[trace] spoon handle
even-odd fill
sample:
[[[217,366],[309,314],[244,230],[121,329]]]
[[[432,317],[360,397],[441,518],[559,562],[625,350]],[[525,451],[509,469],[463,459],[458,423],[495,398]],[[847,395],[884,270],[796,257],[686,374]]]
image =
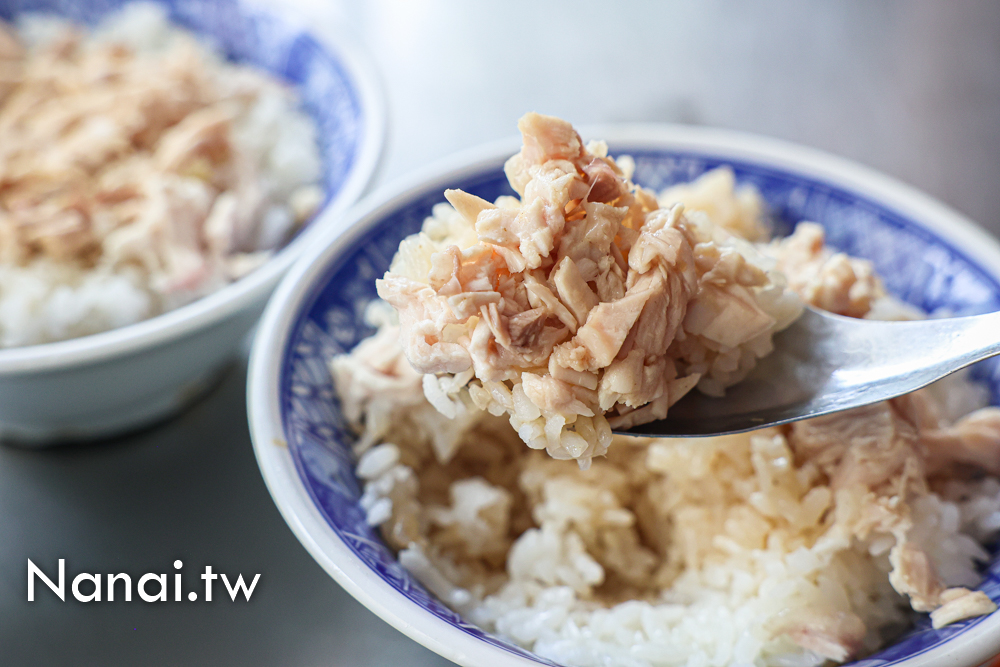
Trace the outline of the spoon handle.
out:
[[[1000,312],[956,318],[895,322],[852,319],[808,308],[794,324],[774,338],[774,352],[759,361],[757,366],[743,381],[728,389],[724,398],[712,398],[693,390],[674,406],[666,419],[634,427],[627,433],[667,437],[699,437],[741,432],[828,414],[886,400],[912,392],[973,363],[1000,354]]]
[[[888,399],[916,390],[967,366],[1000,353],[1000,312],[974,316],[902,322],[878,322],[838,318],[835,328],[821,344],[829,348],[842,344],[841,354],[831,353],[829,357],[840,362],[833,374],[834,381],[827,389],[833,392],[823,409],[824,413]],[[855,389],[865,389],[860,395]]]

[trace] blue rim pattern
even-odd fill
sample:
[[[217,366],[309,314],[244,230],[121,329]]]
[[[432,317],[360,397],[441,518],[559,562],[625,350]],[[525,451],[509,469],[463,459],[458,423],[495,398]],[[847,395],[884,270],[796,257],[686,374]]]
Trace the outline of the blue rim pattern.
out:
[[[393,209],[362,234],[347,251],[334,257],[301,303],[282,356],[279,387],[281,416],[287,443],[299,475],[312,499],[332,530],[354,554],[399,593],[438,618],[490,644],[545,665],[556,664],[469,624],[431,595],[399,565],[395,557],[368,524],[357,502],[360,494],[349,446],[353,438],[337,407],[327,365],[330,356],[349,350],[373,331],[360,320],[365,306],[375,295],[374,281],[386,270],[402,238],[417,231],[434,204],[444,200],[440,191],[422,191]],[[824,225],[830,245],[850,254],[871,258],[893,294],[929,312],[946,309],[957,315],[1000,310],[1000,283],[958,248],[883,205],[822,181],[746,161],[728,160],[696,153],[625,149],[636,159],[636,182],[655,189],[690,180],[721,164],[731,165],[740,183],[756,185],[768,203],[778,232],[787,232],[795,221],[807,219]],[[927,651],[983,622],[982,616],[934,631],[925,615],[913,630],[887,649],[856,663],[854,667],[888,667]],[[498,168],[450,184],[492,201],[501,194],[513,194]],[[993,545],[980,590],[1000,603],[1000,545]],[[993,404],[1000,402],[1000,360],[990,360],[975,367],[974,376],[989,386]]]
[[[194,32],[206,43],[230,60],[262,69],[289,83],[296,91],[302,108],[316,123],[320,153],[323,163],[321,183],[325,191],[324,206],[341,191],[356,164],[367,121],[356,85],[335,53],[321,44],[302,26],[293,21],[261,10],[242,0],[156,0],[155,4],[163,6],[173,22]],[[85,25],[94,25],[109,13],[131,4],[133,0],[0,0],[0,18],[9,21],[20,14],[29,12],[48,13]]]

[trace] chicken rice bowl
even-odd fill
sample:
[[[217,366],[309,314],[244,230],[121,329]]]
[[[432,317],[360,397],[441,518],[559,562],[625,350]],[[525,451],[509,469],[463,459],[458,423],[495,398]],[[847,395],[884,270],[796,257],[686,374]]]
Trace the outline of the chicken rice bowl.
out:
[[[32,345],[87,335],[137,322],[198,299],[251,272],[269,258],[317,210],[325,195],[318,185],[321,168],[315,125],[298,107],[293,91],[267,73],[225,61],[184,29],[170,24],[161,6],[139,3],[125,6],[89,31],[49,15],[22,14],[15,25],[0,24],[0,253],[0,347]]]
[[[827,248],[822,227],[802,221],[789,237],[771,240],[762,199],[724,168],[656,194],[631,183],[632,161],[612,157],[602,142],[584,144],[568,122],[530,113],[519,122],[525,146],[505,167],[516,196],[488,202],[460,191],[448,191],[418,234],[404,240],[366,315],[378,332],[329,362],[343,413],[358,433],[356,474],[363,486],[361,506],[408,571],[466,619],[547,658],[565,665],[816,665],[849,660],[875,651],[910,626],[916,613],[930,613],[935,628],[997,610],[978,586],[986,545],[1000,533],[1000,409],[988,406],[986,393],[962,373],[892,401],[780,427],[725,437],[663,440],[614,435],[612,429],[670,416],[670,408],[689,390],[721,395],[772,350],[772,335],[795,320],[804,304],[853,317],[900,319],[924,316],[888,294],[870,263]]]

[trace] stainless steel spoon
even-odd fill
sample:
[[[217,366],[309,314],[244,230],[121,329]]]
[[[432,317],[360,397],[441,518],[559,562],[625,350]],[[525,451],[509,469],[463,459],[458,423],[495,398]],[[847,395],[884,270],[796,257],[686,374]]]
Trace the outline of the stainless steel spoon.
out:
[[[973,363],[1000,354],[1000,312],[968,317],[899,322],[874,321],[849,318],[808,308],[794,324],[774,337],[775,350],[761,361],[746,379],[727,390],[725,397],[713,398],[694,390],[671,408],[666,419],[637,426],[621,433],[666,437],[700,437],[742,432],[828,414],[893,398],[920,388]]]

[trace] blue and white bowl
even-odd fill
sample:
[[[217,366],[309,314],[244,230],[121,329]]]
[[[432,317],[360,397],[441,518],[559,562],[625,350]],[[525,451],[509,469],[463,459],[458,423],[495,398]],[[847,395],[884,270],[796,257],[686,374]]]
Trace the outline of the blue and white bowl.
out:
[[[361,320],[365,305],[376,296],[374,282],[388,267],[401,239],[417,231],[446,188],[461,188],[489,200],[512,193],[501,169],[505,159],[519,148],[514,140],[458,156],[368,197],[295,266],[276,291],[262,319],[252,356],[248,384],[248,407],[256,456],[271,494],[289,525],[314,558],[347,590],[387,622],[448,659],[467,666],[553,664],[467,622],[437,600],[406,572],[364,518],[349,445],[352,439],[335,399],[327,364],[332,355],[347,351],[372,332]],[[588,128],[583,137],[607,139],[613,155],[628,154],[636,158],[635,182],[655,189],[694,178],[719,164],[731,165],[739,182],[754,184],[761,192],[782,225],[808,219],[824,225],[831,245],[851,254],[872,259],[891,292],[927,312],[946,308],[957,315],[1000,310],[1000,243],[937,201],[886,177],[837,158],[781,142],[721,131],[663,126]],[[927,619],[897,643],[855,665],[944,665],[974,667],[1000,652],[1000,612],[933,631]],[[975,368],[976,377],[990,386],[994,404],[1000,399],[1000,362],[987,362]],[[1000,602],[1000,549],[996,546],[981,589]]]
[[[345,35],[335,39],[317,36],[300,17],[261,8],[251,0],[159,0],[174,22],[196,33],[230,59],[265,70],[294,86],[304,109],[317,123],[323,167],[321,183],[328,195],[320,211],[294,239],[264,265],[242,279],[198,301],[146,321],[91,336],[43,345],[0,349],[0,439],[30,445],[107,436],[163,418],[191,400],[240,349],[241,342],[257,320],[278,280],[303,251],[315,245],[367,188],[379,160],[385,132],[385,113],[379,82],[365,55]],[[128,4],[130,0],[0,0],[0,18],[10,20],[25,12],[47,12],[83,24],[96,24],[107,14]]]

